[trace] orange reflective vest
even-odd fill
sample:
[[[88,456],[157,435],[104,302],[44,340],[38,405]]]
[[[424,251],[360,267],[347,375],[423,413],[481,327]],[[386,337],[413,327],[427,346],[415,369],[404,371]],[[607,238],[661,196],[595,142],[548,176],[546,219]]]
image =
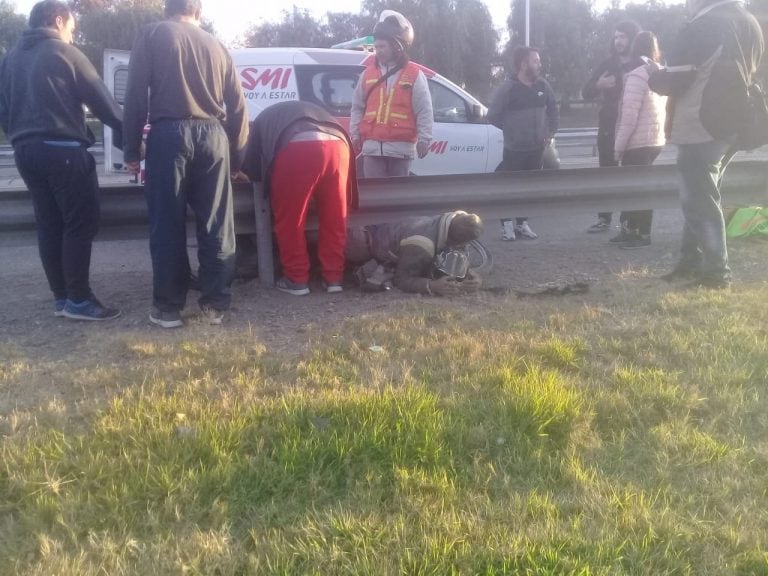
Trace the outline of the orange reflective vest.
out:
[[[418,134],[415,115],[413,109],[413,88],[419,73],[419,67],[409,61],[400,72],[397,80],[391,90],[387,90],[387,80],[376,85],[376,83],[382,75],[378,66],[375,62],[365,68],[362,79],[365,95],[373,88],[373,92],[368,97],[364,115],[360,123],[360,134],[362,138],[384,142],[400,141],[405,142],[416,142]]]

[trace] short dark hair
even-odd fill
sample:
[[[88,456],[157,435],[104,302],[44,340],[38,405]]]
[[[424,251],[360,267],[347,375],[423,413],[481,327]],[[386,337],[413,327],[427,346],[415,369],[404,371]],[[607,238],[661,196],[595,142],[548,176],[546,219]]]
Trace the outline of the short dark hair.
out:
[[[636,35],[631,47],[631,59],[636,60],[645,57],[657,62],[660,60],[660,50],[657,36],[653,32],[647,31],[642,31]]]
[[[512,64],[514,72],[519,72],[524,61],[527,61],[531,53],[535,53],[539,54],[539,49],[534,47],[528,46],[518,46],[513,50],[512,55]]]
[[[29,24],[30,28],[51,28],[55,27],[56,18],[61,17],[64,21],[68,21],[72,17],[72,13],[69,7],[66,3],[59,0],[44,0],[34,5],[30,13],[29,20]]]
[[[167,17],[180,16],[192,16],[199,12],[202,7],[201,0],[166,0],[165,5],[165,14]]]

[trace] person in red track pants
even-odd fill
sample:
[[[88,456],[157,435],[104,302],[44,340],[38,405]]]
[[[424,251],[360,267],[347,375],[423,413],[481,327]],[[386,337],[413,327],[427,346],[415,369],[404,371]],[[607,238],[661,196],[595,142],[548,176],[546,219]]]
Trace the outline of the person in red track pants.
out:
[[[329,292],[341,292],[342,288],[348,207],[357,203],[357,189],[354,159],[347,134],[331,115],[322,108],[309,102],[290,101],[277,104],[265,109],[252,124],[244,167],[245,173],[254,181],[261,180],[271,200],[274,218],[274,227],[283,274],[276,284],[277,289],[293,295],[305,295],[310,292],[308,287],[310,264],[304,228],[310,204],[314,202],[319,222],[318,254],[325,288]]]

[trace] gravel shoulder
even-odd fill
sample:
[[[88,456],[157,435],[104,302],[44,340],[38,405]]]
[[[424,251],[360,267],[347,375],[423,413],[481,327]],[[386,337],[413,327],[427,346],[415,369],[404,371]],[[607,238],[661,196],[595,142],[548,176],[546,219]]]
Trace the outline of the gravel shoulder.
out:
[[[121,347],[114,342],[141,341],[170,344],[215,338],[224,333],[245,335],[284,359],[298,358],[327,335],[337,333],[345,320],[368,315],[387,317],[422,305],[483,311],[497,305],[506,312],[519,309],[522,316],[531,312],[530,304],[509,304],[517,299],[513,290],[534,291],[550,283],[589,282],[590,294],[546,299],[549,313],[588,301],[611,307],[630,290],[633,298],[667,289],[656,277],[675,264],[682,219],[678,210],[656,211],[652,246],[636,250],[621,250],[607,241],[615,233],[585,234],[595,215],[585,214],[531,220],[531,226],[541,236],[536,240],[501,241],[499,222],[487,221],[483,241],[494,256],[494,268],[483,283],[492,291],[450,300],[404,294],[396,290],[378,294],[363,294],[354,289],[333,296],[317,291],[306,297],[293,297],[262,286],[256,281],[237,281],[233,287],[233,308],[223,326],[207,326],[197,319],[196,293],[191,293],[185,312],[187,327],[173,331],[162,330],[150,324],[147,318],[151,303],[151,268],[147,241],[141,234],[110,231],[95,242],[92,266],[92,287],[101,300],[124,311],[122,317],[109,323],[81,323],[53,317],[51,296],[40,264],[34,234],[0,235],[0,363],[7,367],[0,371],[0,417],[21,406],[40,405],[55,397],[81,394],[72,383],[57,382],[56,366],[81,364],[85,367],[119,364]],[[764,283],[768,278],[763,263],[768,255],[768,241],[752,240],[731,242],[731,260],[738,284]],[[12,376],[14,361],[32,367],[34,380],[21,382]]]

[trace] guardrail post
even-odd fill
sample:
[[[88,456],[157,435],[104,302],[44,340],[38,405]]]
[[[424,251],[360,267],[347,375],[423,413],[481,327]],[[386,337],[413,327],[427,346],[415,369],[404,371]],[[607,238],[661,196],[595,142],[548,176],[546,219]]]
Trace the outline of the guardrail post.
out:
[[[256,240],[257,248],[259,281],[261,285],[270,287],[274,286],[275,279],[274,274],[271,209],[269,199],[263,192],[263,186],[259,183],[253,183],[253,193],[255,213]]]

